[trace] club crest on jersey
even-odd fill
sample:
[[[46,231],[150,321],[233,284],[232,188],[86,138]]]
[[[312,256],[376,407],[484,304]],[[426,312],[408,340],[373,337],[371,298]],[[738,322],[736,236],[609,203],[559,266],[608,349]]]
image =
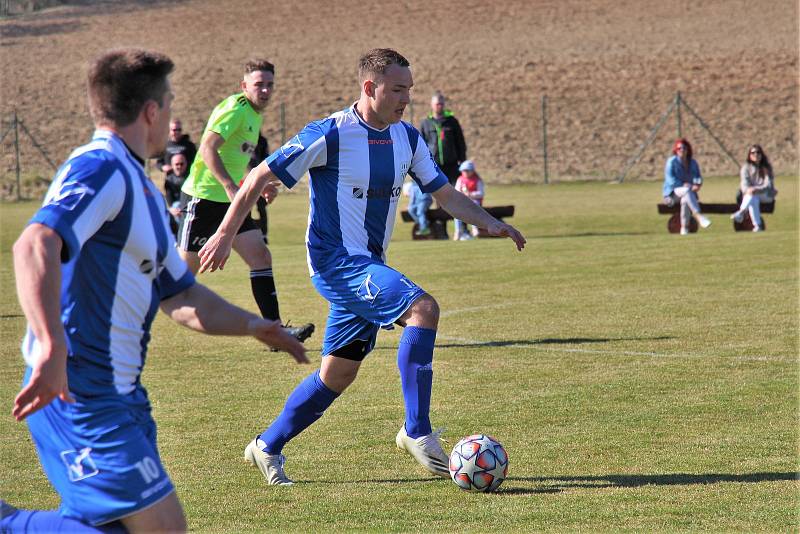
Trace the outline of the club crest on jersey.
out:
[[[74,209],[86,195],[94,196],[96,192],[94,189],[77,181],[64,182],[57,191],[46,203],[50,205],[56,205],[66,210],[70,211]],[[56,178],[55,183],[65,178],[71,169],[71,165],[67,165]]]
[[[281,147],[281,154],[286,158],[288,158],[299,152],[305,149],[300,140],[299,135],[297,135]]]
[[[87,447],[78,451],[73,449],[62,451],[60,455],[67,469],[69,480],[73,482],[79,481],[100,473],[94,461],[90,455],[92,449]]]

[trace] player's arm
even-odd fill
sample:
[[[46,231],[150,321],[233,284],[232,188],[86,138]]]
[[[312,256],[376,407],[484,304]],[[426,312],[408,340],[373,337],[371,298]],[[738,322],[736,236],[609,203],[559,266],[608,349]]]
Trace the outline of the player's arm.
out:
[[[212,335],[251,336],[268,345],[286,351],[299,363],[309,363],[303,344],[284,331],[279,321],[263,319],[228,302],[212,291],[200,284],[195,283],[186,289],[161,302],[161,310],[178,323],[196,331]]]
[[[447,183],[431,194],[440,206],[455,218],[484,229],[491,235],[508,237],[512,239],[519,250],[523,249],[526,241],[523,235],[512,226],[502,222],[493,217],[480,206],[458,191]]]
[[[264,161],[250,171],[228,209],[224,218],[214,235],[211,236],[199,252],[200,264],[199,272],[214,271],[218,268],[223,269],[231,250],[234,239],[237,231],[263,191],[269,186],[273,186],[278,180]]]
[[[66,367],[67,353],[66,338],[60,316],[61,254],[63,243],[61,237],[49,227],[39,224],[31,224],[23,232],[13,247],[13,257],[17,291],[20,303],[29,325],[41,348],[39,359],[33,366],[30,381],[15,398],[12,415],[19,421],[50,403],[56,397],[67,402],[74,402],[68,390]]]
[[[225,168],[222,160],[219,154],[219,150],[226,140],[218,133],[211,131],[207,131],[201,141],[199,153],[212,175],[218,180],[225,190],[228,197],[232,200],[236,194],[238,187],[230,175]]]

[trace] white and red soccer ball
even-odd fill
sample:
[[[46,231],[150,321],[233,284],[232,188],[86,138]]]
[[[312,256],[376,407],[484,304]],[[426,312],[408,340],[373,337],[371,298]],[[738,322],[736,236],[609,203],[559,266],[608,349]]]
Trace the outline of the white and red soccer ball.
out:
[[[451,477],[455,484],[466,491],[479,492],[490,492],[496,490],[507,476],[509,460],[504,447],[492,437],[484,434],[476,434],[467,437],[458,442],[453,449],[449,459],[449,469]]]

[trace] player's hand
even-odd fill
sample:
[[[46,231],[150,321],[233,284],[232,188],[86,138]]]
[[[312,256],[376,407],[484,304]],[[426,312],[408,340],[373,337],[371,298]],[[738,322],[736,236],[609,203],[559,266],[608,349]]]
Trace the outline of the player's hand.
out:
[[[496,221],[489,225],[486,230],[491,236],[508,237],[516,244],[518,250],[522,250],[527,242],[523,235],[515,228],[512,226],[498,221]]]
[[[200,263],[199,274],[208,271],[213,272],[218,269],[222,270],[231,252],[232,246],[232,239],[228,240],[218,233],[214,233],[203,246],[198,253]]]
[[[278,183],[274,182],[268,182],[265,186],[261,194],[268,204],[272,203],[278,195]]]
[[[279,321],[272,321],[264,319],[252,319],[248,325],[248,330],[252,336],[271,347],[287,352],[294,358],[297,363],[309,363],[305,348],[302,343],[292,336],[287,333],[281,325]]]
[[[16,420],[20,421],[46,406],[56,397],[65,402],[72,403],[76,402],[69,392],[66,368],[66,349],[64,348],[57,353],[44,356],[33,366],[31,377],[28,383],[18,394],[15,399],[12,414]]]

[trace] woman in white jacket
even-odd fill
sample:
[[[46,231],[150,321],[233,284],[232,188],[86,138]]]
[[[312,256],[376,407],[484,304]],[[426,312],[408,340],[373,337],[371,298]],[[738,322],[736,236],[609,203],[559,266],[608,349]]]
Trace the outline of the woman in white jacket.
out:
[[[745,213],[749,213],[753,226],[753,232],[760,232],[763,227],[760,211],[760,203],[773,203],[777,192],[774,187],[774,176],[772,168],[767,156],[760,145],[754,144],[749,147],[745,164],[741,167],[740,176],[741,180],[740,185],[742,196],[741,204],[739,210],[730,217],[737,222],[742,222]]]

